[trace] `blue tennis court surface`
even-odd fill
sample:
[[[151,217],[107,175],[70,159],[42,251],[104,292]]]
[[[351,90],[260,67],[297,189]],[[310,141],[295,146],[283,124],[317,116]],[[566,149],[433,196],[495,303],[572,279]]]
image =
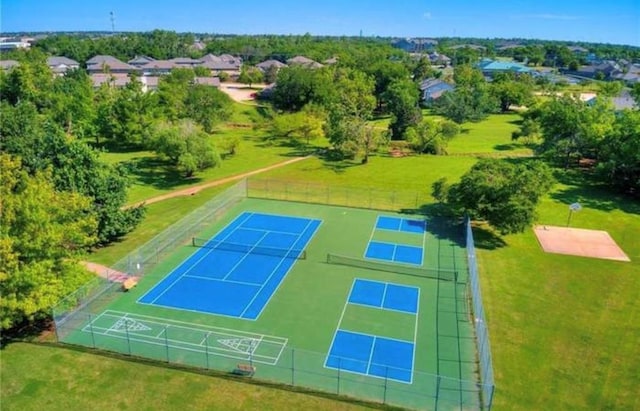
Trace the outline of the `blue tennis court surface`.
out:
[[[330,351],[325,364],[326,367],[338,369],[361,374],[390,379],[407,383],[412,383],[414,343],[412,342],[359,333],[338,329],[332,343]]]
[[[339,323],[325,362],[325,367],[343,370],[349,372],[390,379],[406,383],[412,383],[415,342],[352,331],[341,328],[342,322],[342,317]],[[356,278],[353,283],[347,300],[345,304],[345,312],[350,304],[365,305],[381,309],[400,311],[415,315],[414,334],[417,330],[419,295],[419,288],[397,284]]]
[[[384,309],[393,310],[416,314],[418,310],[419,289],[416,287],[376,281],[360,279],[356,279],[353,285],[348,301],[349,303],[365,305]]]
[[[296,217],[245,212],[241,214],[209,241],[184,261],[137,301],[140,303],[254,320],[258,318],[264,308],[321,224],[321,220]]]
[[[423,257],[423,248],[415,246],[375,241],[371,240],[369,243],[365,255],[366,258],[411,264],[418,265],[422,265]]]
[[[412,233],[423,234],[426,230],[426,221],[420,220],[414,220],[396,217],[384,216],[378,216],[376,224],[376,229],[390,230],[395,231],[400,231]]]

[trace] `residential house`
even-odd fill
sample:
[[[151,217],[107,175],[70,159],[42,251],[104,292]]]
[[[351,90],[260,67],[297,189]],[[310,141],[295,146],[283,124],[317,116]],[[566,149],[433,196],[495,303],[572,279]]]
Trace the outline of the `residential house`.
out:
[[[430,61],[432,65],[446,67],[450,65],[452,60],[448,56],[435,52],[433,52],[428,55]]]
[[[54,56],[47,58],[47,64],[54,74],[60,76],[64,75],[67,71],[77,69],[80,67],[80,64],[76,61],[63,56]]]
[[[200,65],[204,62],[202,60],[194,59],[186,57],[176,57],[178,58],[174,58],[167,60],[171,62],[172,62],[178,66],[178,67],[185,68],[192,68]]]
[[[421,52],[428,52],[433,51],[438,44],[438,41],[434,39],[416,38],[402,38],[404,39],[399,39],[392,42],[392,46],[403,50],[410,53]]]
[[[617,73],[621,72],[620,68],[615,62],[609,61],[605,61],[598,64],[594,64],[580,67],[576,70],[563,70],[563,73],[568,75],[593,79],[599,79],[606,80],[610,79]]]
[[[156,76],[168,74],[175,68],[181,68],[178,64],[173,61],[169,60],[154,60],[143,65],[139,66],[143,76]]]
[[[256,65],[257,68],[264,72],[266,72],[270,67],[274,66],[279,70],[280,68],[287,67],[287,65],[279,61],[274,59],[270,59],[257,64]]]
[[[421,81],[420,88],[422,95],[422,100],[428,104],[441,97],[443,93],[454,90],[454,86],[451,85],[439,79],[432,78]]]
[[[290,66],[303,66],[309,68],[319,68],[323,67],[323,65],[313,60],[303,56],[296,56],[287,60],[287,64]]]
[[[0,60],[0,70],[9,70],[20,65],[21,64],[17,61],[13,60]]]
[[[128,84],[131,80],[127,73],[91,73],[90,76],[94,88],[99,88],[105,83],[111,86],[119,88],[124,86]]]
[[[138,79],[141,81],[142,85],[142,90],[145,92],[152,92],[157,90],[160,77],[156,76],[142,76]]]
[[[628,90],[623,90],[620,95],[610,98],[609,97],[610,101],[613,106],[615,111],[630,110],[637,109],[638,105],[634,99],[630,94]],[[587,104],[592,105],[596,102],[599,97],[594,94],[591,98],[587,99],[583,99]]]
[[[615,80],[622,81],[626,84],[631,87],[635,84],[640,83],[640,64],[632,64],[628,62],[624,62],[620,61],[621,70],[612,74],[612,79]]]
[[[0,42],[0,52],[9,51],[20,49],[26,49],[30,48],[31,44],[25,39],[17,38],[3,38]]]
[[[138,68],[129,64],[123,62],[114,57],[106,55],[98,55],[86,61],[87,67],[87,71],[90,73],[114,73],[125,74],[138,71]]]
[[[469,44],[462,44],[458,45],[455,45],[448,48],[454,50],[460,49],[464,49],[466,48],[482,52],[486,51],[486,47],[481,45]]]
[[[479,68],[486,77],[491,78],[497,73],[506,72],[510,72],[516,74],[525,74],[536,75],[536,71],[522,64],[514,62],[500,61],[485,58],[478,63],[476,67]]]
[[[129,60],[127,63],[135,67],[141,67],[151,62],[155,61],[155,59],[154,58],[142,55],[143,56],[137,56],[133,59]]]
[[[228,54],[221,54],[219,57],[221,60],[234,65],[235,65],[239,70],[242,64],[242,59]]]
[[[568,49],[573,53],[579,55],[586,55],[589,51],[589,50],[583,47],[579,46],[569,46]]]
[[[216,76],[224,72],[225,73],[232,77],[236,77],[240,75],[240,67],[235,64],[228,62],[220,60],[214,61],[209,60],[202,63],[199,67],[204,67],[210,70],[212,76]]]

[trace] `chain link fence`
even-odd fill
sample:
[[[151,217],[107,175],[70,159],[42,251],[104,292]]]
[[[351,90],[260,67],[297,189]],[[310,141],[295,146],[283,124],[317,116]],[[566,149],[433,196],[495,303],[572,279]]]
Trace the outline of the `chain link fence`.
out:
[[[480,373],[480,380],[482,381],[481,400],[485,409],[490,410],[492,405],[494,390],[495,388],[490,346],[487,325],[482,300],[476,254],[474,240],[471,226],[471,222],[468,217],[466,220],[466,244],[469,273],[469,284],[471,291],[471,302],[472,306]]]
[[[142,276],[164,258],[224,216],[228,210],[247,196],[365,208],[394,210],[419,208],[422,201],[419,194],[407,192],[385,192],[380,190],[352,189],[260,179],[242,181],[217,196],[170,227],[141,247],[133,251],[113,266],[114,275],[95,279],[61,301],[53,310],[57,337],[60,342],[85,346],[170,363],[179,364],[228,373],[237,373],[240,364],[249,364],[255,373],[254,377],[262,381],[306,388],[339,395],[412,409],[449,410],[491,409],[494,388],[488,335],[481,300],[473,239],[469,220],[466,227],[467,255],[469,266],[469,283],[474,316],[480,375],[478,380],[464,380],[411,370],[412,382],[408,384],[385,377],[373,377],[346,371],[341,365],[331,368],[325,366],[327,354],[298,349],[287,344],[275,345],[260,355],[252,348],[221,351],[214,346],[220,342],[208,325],[196,325],[187,332],[169,320],[145,318],[135,314],[122,313],[115,316],[108,313],[110,305],[119,297],[120,283],[112,280],[119,275]],[[354,369],[353,359],[345,359],[349,364],[345,368]],[[372,365],[362,364],[354,368],[365,368]],[[260,343],[265,348],[264,341],[260,336]],[[383,375],[394,375],[392,371]]]

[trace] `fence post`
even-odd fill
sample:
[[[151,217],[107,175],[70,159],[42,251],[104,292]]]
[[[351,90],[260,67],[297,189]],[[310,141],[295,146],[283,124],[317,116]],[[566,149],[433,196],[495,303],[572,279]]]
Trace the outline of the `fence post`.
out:
[[[212,332],[207,332],[205,336],[204,343],[205,341],[205,346],[206,364],[206,368],[210,370],[209,359],[208,340],[211,333]]]
[[[126,336],[127,345],[128,349],[128,355],[131,355],[131,348],[129,335],[127,322],[125,316],[124,320],[124,324]]]
[[[164,330],[165,343],[166,351],[166,360],[168,364],[170,362],[169,347],[168,342],[168,338],[167,331],[168,325],[165,325]]]
[[[92,340],[92,344],[94,349],[96,348],[95,337],[93,330],[92,323],[93,325],[93,319],[91,314],[89,314],[89,324],[90,332]]]
[[[291,350],[291,368],[292,374],[291,373],[292,380],[291,378],[292,384],[292,386],[295,386],[295,350],[293,347]]]
[[[339,361],[337,373],[337,395],[340,395],[340,385],[341,367],[341,359],[339,359]]]
[[[439,375],[437,375],[435,399],[435,410],[437,411],[438,407],[439,397],[439,393],[441,380],[441,376]]]
[[[384,383],[383,402],[383,404],[386,404],[387,390],[388,376],[388,372],[389,366],[386,366],[385,376]]]

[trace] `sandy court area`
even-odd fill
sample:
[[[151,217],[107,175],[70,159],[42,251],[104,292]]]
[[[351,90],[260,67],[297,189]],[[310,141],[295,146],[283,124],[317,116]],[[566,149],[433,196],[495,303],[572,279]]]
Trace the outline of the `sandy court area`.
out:
[[[220,90],[224,92],[230,96],[234,100],[238,102],[243,102],[255,100],[254,94],[260,90],[257,89],[262,89],[266,87],[264,84],[253,84],[251,89],[248,85],[239,83],[220,83]]]
[[[606,231],[541,225],[534,227],[534,231],[541,246],[545,252],[579,256],[613,260],[620,261],[631,261],[628,257]]]

